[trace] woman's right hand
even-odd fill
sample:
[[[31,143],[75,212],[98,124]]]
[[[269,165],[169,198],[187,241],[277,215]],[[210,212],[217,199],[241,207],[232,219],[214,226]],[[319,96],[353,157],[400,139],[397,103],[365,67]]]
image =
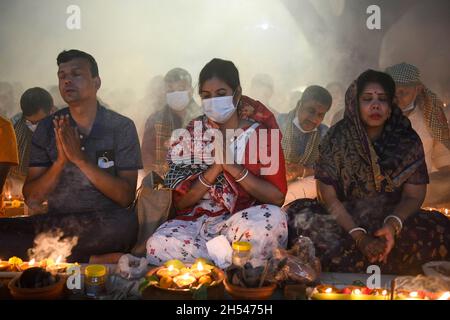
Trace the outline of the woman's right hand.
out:
[[[357,247],[369,261],[371,263],[375,263],[373,262],[379,261],[385,251],[386,247],[386,243],[382,239],[373,237],[364,233],[359,241],[357,241]]]

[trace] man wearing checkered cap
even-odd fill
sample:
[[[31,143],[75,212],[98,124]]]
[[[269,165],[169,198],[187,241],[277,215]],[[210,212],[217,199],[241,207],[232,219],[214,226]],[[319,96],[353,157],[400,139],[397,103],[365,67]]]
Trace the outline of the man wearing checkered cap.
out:
[[[430,175],[430,183],[424,205],[427,206],[442,206],[450,204],[450,136],[448,123],[445,115],[443,111],[443,102],[432,92],[421,83],[419,69],[411,64],[404,63],[400,63],[387,68],[386,72],[391,75],[396,83],[396,101],[398,105],[411,122],[413,128],[419,135],[423,143],[428,171]]]

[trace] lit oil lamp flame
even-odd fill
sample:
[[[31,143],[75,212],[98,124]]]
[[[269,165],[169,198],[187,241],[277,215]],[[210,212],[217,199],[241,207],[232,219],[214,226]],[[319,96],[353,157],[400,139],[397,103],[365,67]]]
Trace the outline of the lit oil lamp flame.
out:
[[[181,277],[183,280],[189,280],[192,276],[188,273],[183,274]]]
[[[332,293],[332,288],[327,288],[325,291],[325,293]]]
[[[450,292],[445,292],[436,300],[448,300],[450,297]]]
[[[178,287],[182,288],[187,287],[194,283],[196,280],[196,278],[192,275],[188,273],[183,274],[183,275],[175,277],[173,280],[176,284]]]
[[[383,296],[386,296],[387,294],[387,290],[383,290],[382,293]]]
[[[29,266],[32,267],[34,266],[36,261],[35,260],[34,258],[29,261]]]
[[[199,263],[198,261],[197,268],[199,271],[203,271],[204,269],[203,265],[200,261]]]
[[[361,295],[362,293],[360,289],[356,289],[352,292],[356,295]]]
[[[410,292],[410,297],[415,298],[419,297],[418,296],[418,292],[416,291]]]
[[[60,254],[55,262],[56,265],[60,264],[62,260],[62,256]]]
[[[171,264],[168,268],[168,271],[171,272],[174,270],[174,266],[172,265]]]

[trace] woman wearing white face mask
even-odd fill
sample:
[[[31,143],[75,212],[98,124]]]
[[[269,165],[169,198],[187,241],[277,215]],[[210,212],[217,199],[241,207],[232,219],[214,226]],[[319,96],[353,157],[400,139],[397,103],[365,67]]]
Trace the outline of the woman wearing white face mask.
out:
[[[166,97],[166,104],[163,109],[155,112],[148,118],[145,125],[145,129],[142,141],[142,157],[144,168],[146,174],[153,171],[162,176],[167,172],[168,168],[166,158],[170,138],[173,130],[185,127],[192,119],[200,115],[200,108],[195,102],[192,97],[192,82],[190,74],[186,70],[179,68],[174,68],[167,73],[164,78]]]
[[[179,259],[190,263],[199,257],[211,257],[206,247],[206,242],[220,235],[224,235],[230,243],[239,240],[252,242],[253,265],[259,265],[270,257],[274,248],[286,246],[287,232],[286,218],[280,207],[283,203],[287,190],[284,159],[281,147],[281,136],[271,139],[272,129],[279,133],[275,117],[264,105],[248,97],[242,95],[238,71],[232,62],[214,58],[202,70],[199,77],[199,93],[202,99],[202,108],[205,114],[192,121],[186,128],[201,150],[212,143],[212,139],[203,134],[200,142],[194,131],[194,126],[204,132],[209,129],[218,129],[225,138],[227,129],[241,129],[241,133],[236,136],[235,155],[238,161],[231,163],[224,163],[217,159],[221,154],[225,157],[231,141],[224,141],[225,148],[215,149],[215,156],[208,157],[203,154],[202,164],[178,164],[174,161],[169,160],[170,169],[165,178],[165,185],[174,190],[174,201],[178,217],[163,224],[147,242],[147,256],[151,264],[159,264],[170,259]],[[267,149],[252,153],[249,144],[255,137],[256,146],[263,146]],[[180,145],[180,141],[175,141],[169,151],[170,156]],[[261,143],[262,132],[266,133],[267,140]],[[269,155],[270,159],[269,163],[262,158]],[[264,170],[269,168],[275,168],[272,172]],[[191,160],[195,151],[192,147]]]

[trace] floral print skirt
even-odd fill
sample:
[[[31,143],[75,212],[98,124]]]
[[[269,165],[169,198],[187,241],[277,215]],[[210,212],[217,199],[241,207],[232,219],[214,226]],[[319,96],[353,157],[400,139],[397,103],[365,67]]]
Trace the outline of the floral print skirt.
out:
[[[162,224],[147,241],[147,261],[153,265],[160,265],[168,260],[176,259],[189,263],[200,257],[211,260],[206,247],[206,242],[218,236],[223,235],[227,238],[230,244],[235,241],[249,241],[252,245],[252,263],[266,260],[271,257],[274,249],[280,247],[285,248],[287,244],[287,224],[286,213],[279,207],[272,205],[257,205],[232,214],[225,214],[213,217],[205,214],[193,221],[174,219]]]

